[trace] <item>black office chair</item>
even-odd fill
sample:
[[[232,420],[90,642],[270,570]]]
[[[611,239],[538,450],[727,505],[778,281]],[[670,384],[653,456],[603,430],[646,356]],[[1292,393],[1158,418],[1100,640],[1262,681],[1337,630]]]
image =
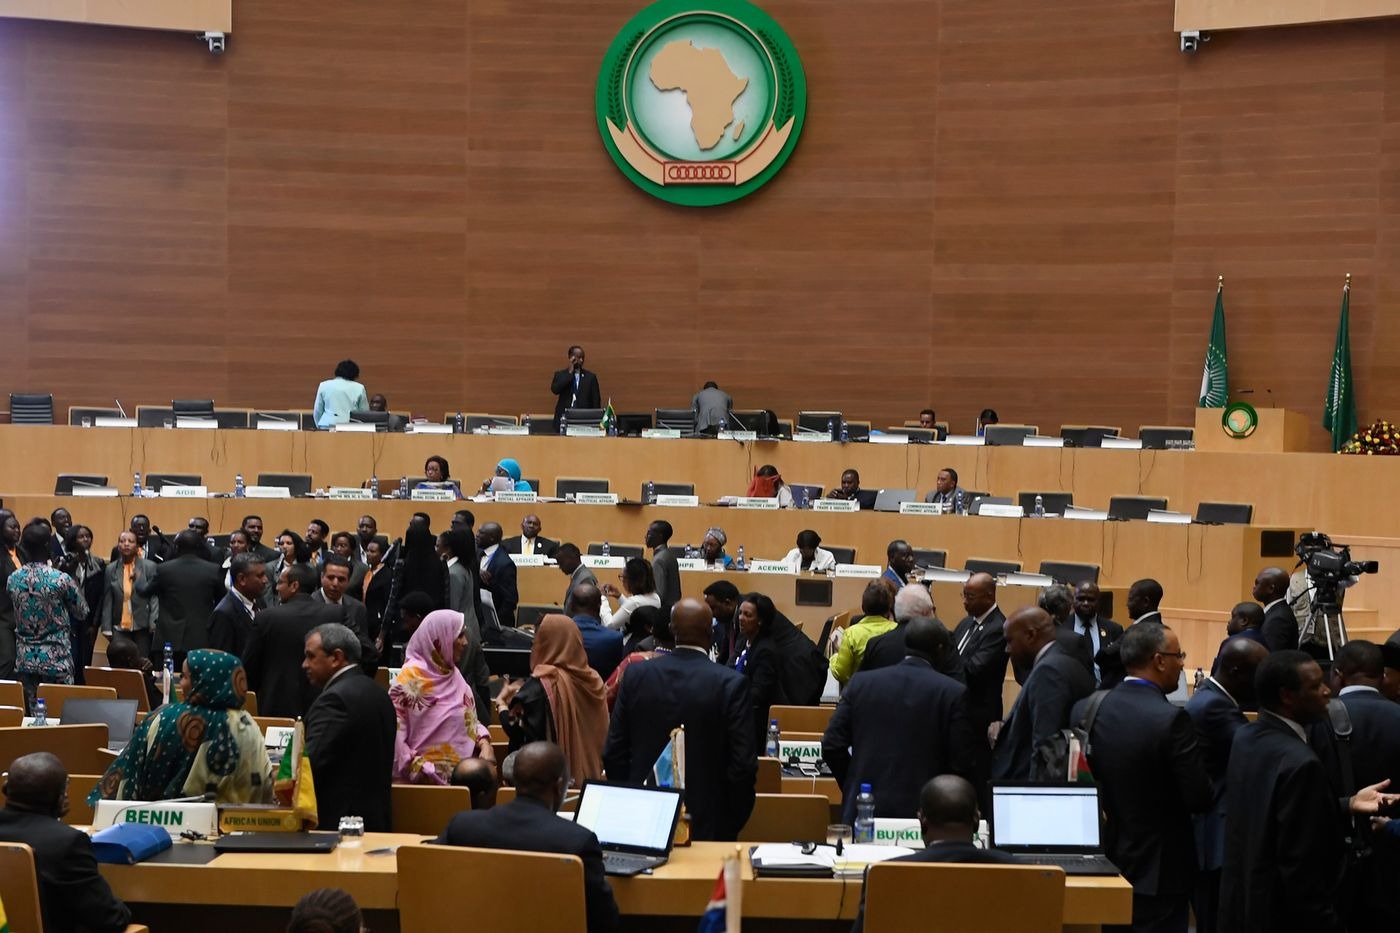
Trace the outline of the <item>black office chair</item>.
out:
[[[312,488],[312,475],[306,474],[259,473],[257,477],[257,485],[288,488],[291,497],[308,496]]]
[[[148,473],[144,479],[145,486],[158,491],[166,485],[179,486],[197,486],[202,485],[202,474],[182,474]]]
[[[213,418],[215,410],[213,400],[172,400],[171,409],[175,416]]]
[[[618,544],[609,542],[609,556],[627,559],[644,557],[644,548],[636,545]],[[601,556],[603,552],[603,544],[599,542],[588,542],[586,553],[592,556]]]
[[[1164,498],[1145,496],[1114,496],[1110,498],[1108,513],[1110,519],[1134,519],[1145,520],[1150,510],[1166,510],[1168,506],[1168,499]]]
[[[373,424],[377,433],[388,432],[392,415],[388,412],[367,411],[361,412],[356,411],[349,414],[349,421],[353,423]]]
[[[1031,425],[996,424],[984,426],[984,438],[987,446],[1024,446],[1024,439],[1028,436],[1034,436],[1038,434],[1038,427]]]
[[[528,420],[526,424],[529,436],[557,434],[557,428],[552,415],[531,415],[527,416]]]
[[[653,482],[651,492],[656,496],[668,495],[685,496],[695,495],[695,485],[690,483]],[[653,502],[648,497],[648,484],[644,482],[641,488],[640,500],[644,502]]]
[[[569,425],[596,426],[600,425],[605,413],[605,409],[597,408],[570,408],[565,410],[564,417]]]
[[[696,417],[693,409],[658,408],[654,409],[655,425],[658,429],[680,430],[682,434],[693,434],[695,430]]]
[[[166,421],[174,423],[175,415],[173,408],[167,407],[141,405],[136,408],[137,427],[150,428],[163,427]]]
[[[25,393],[11,393],[9,405],[11,424],[53,425],[53,396],[49,394]]]
[[[1018,493],[1018,501],[1026,515],[1034,515],[1035,499],[1037,495],[1041,496],[1044,509],[1046,514],[1063,515],[1067,506],[1073,505],[1073,493],[1060,491],[1023,491]]]
[[[65,474],[57,474],[55,484],[54,495],[73,495],[73,489],[74,485],[88,487],[106,487],[108,483],[108,476],[104,475],[80,474]]]
[[[1043,575],[1051,577],[1057,582],[1076,587],[1082,583],[1098,583],[1100,568],[1099,564],[1047,560],[1040,563],[1038,572]]]
[[[923,568],[946,568],[947,551],[943,549],[912,548],[916,566]]]
[[[986,491],[981,491],[964,489],[964,507],[970,511],[973,505],[979,498],[984,499],[990,497],[990,493]],[[1008,502],[1011,500],[1007,499],[1004,501]]]
[[[653,414],[648,412],[620,412],[616,414],[617,435],[627,437],[640,437],[643,431],[653,428]]]
[[[1250,524],[1252,520],[1252,504],[1244,503],[1210,502],[1200,502],[1195,517],[1196,522],[1207,524]]]
[[[971,573],[985,573],[995,576],[1019,572],[1022,566],[1019,561],[1014,561],[979,558],[969,558],[965,561],[964,569]]]
[[[1139,430],[1139,436],[1144,449],[1167,449],[1171,447],[1191,446],[1194,442],[1194,429],[1187,427],[1141,426]]]
[[[816,433],[831,436],[833,426],[838,430],[844,419],[842,413],[838,411],[799,411],[794,432],[798,434],[811,434]]]
[[[878,490],[873,506],[873,511],[890,512],[899,512],[901,503],[917,501],[917,491],[911,488],[906,489],[884,489]]]
[[[581,493],[607,493],[611,490],[609,482],[606,478],[560,477],[556,481],[556,498],[563,498],[567,495]]]
[[[313,431],[318,429],[315,420],[314,414],[308,411],[300,414],[301,430]]]
[[[820,547],[832,553],[837,562],[841,564],[851,564],[855,563],[856,555],[856,549],[851,547],[847,547],[823,543]]]

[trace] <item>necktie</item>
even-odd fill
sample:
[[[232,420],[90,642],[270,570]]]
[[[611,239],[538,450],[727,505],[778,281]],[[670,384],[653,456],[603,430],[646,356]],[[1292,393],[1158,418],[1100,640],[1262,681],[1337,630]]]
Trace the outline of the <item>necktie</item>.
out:
[[[580,373],[575,372],[573,379],[573,393],[571,407],[577,407],[580,379]]]
[[[957,650],[961,656],[964,652],[971,638],[976,632],[980,624],[974,621],[974,623],[968,630],[960,641]]]
[[[534,538],[522,538],[522,554],[528,556],[534,553]]]

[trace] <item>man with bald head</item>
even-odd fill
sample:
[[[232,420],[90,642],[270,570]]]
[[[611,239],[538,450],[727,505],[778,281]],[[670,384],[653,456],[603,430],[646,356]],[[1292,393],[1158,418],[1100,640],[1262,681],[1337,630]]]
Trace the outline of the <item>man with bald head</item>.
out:
[[[1220,877],[1223,864],[1225,811],[1225,780],[1235,733],[1248,722],[1243,709],[1255,707],[1254,679],[1259,665],[1269,653],[1263,642],[1235,634],[1222,644],[1212,673],[1196,689],[1186,706],[1200,743],[1203,763],[1212,788],[1212,805],[1207,811],[1195,817],[1195,835],[1200,872],[1192,899],[1199,933],[1213,933],[1217,928]],[[1255,610],[1260,609],[1255,603],[1247,603]]]
[[[477,547],[480,554],[480,578],[482,586],[490,592],[495,611],[502,626],[514,627],[516,610],[519,600],[517,581],[517,570],[514,562],[502,547],[503,528],[496,522],[485,522],[477,532]]]
[[[1056,643],[1054,623],[1048,613],[1037,607],[1025,607],[1014,612],[1004,625],[1006,650],[1013,663],[1028,666],[1030,671],[1018,697],[1005,721],[991,724],[986,733],[993,746],[992,779],[1004,781],[1063,781],[1065,776],[1041,774],[1032,752],[1039,743],[1069,725],[1071,710],[1076,702],[1093,692],[1093,677],[1082,663]]]
[[[985,808],[990,806],[990,795],[986,783],[990,775],[992,755],[989,745],[979,738],[986,735],[990,724],[1000,722],[1003,714],[1002,692],[1008,660],[1004,630],[1005,616],[996,604],[996,586],[994,578],[984,572],[972,575],[963,587],[963,605],[967,614],[953,631],[953,645],[960,657],[964,676],[968,689],[968,719],[973,732],[975,753],[973,783],[978,790]]]
[[[904,625],[905,658],[893,666],[857,673],[848,684],[822,738],[823,756],[843,790],[843,822],[854,823],[856,797],[863,782],[876,789],[876,817],[906,817],[916,808],[920,789],[931,778],[941,774],[971,774],[973,737],[966,716],[966,687],[936,670],[936,659],[952,650],[950,635],[939,621],[918,616]]]
[[[61,761],[51,753],[41,752],[23,756],[10,763],[4,779],[5,807],[0,812],[0,842],[24,843],[33,849],[37,873],[43,928],[48,933],[69,933],[81,929],[93,933],[115,933],[124,929],[130,921],[130,911],[114,894],[98,870],[88,835],[61,822],[68,809],[68,775]]]
[[[573,620],[581,633],[589,664],[605,681],[619,665],[626,652],[622,633],[608,629],[601,621],[601,591],[595,583],[580,583],[573,589]]]
[[[566,762],[560,747],[550,742],[532,742],[513,755],[514,801],[485,810],[467,810],[453,816],[435,843],[512,851],[557,853],[579,857],[583,864],[587,933],[609,933],[619,928],[619,913],[612,891],[604,873],[602,854],[596,835],[585,827],[558,816],[570,781]]]
[[[1264,619],[1261,630],[1264,641],[1270,651],[1276,651],[1297,649],[1299,645],[1299,633],[1297,621],[1286,599],[1289,582],[1289,575],[1279,567],[1269,567],[1259,571],[1253,586],[1252,595],[1264,608]]]
[[[672,610],[671,625],[676,651],[627,668],[622,676],[603,757],[609,780],[641,784],[651,776],[652,767],[675,727],[686,727],[685,783],[687,809],[692,819],[692,838],[702,841],[734,841],[753,809],[757,761],[748,678],[727,666],[709,660],[712,614],[704,602],[685,597]]]

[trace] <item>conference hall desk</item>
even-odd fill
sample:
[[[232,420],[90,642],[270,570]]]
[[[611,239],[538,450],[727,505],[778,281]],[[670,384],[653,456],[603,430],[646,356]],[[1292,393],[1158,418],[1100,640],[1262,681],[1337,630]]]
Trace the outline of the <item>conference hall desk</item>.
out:
[[[1249,502],[1259,524],[1322,529],[1335,536],[1395,536],[1394,516],[1374,504],[1400,498],[1400,473],[1387,458],[1308,453],[1046,448],[712,440],[343,433],[0,425],[0,494],[52,492],[57,473],[105,474],[116,487],[128,489],[134,472],[199,473],[211,490],[230,491],[238,472],[251,484],[259,472],[310,472],[316,486],[359,485],[373,473],[391,485],[400,475],[420,476],[425,458],[436,453],[450,459],[453,473],[471,490],[491,474],[500,457],[517,458],[526,476],[540,479],[542,493],[552,493],[558,476],[606,477],[620,495],[636,498],[646,481],[694,483],[702,502],[744,493],[757,466],[774,463],[788,482],[834,487],[846,467],[859,469],[864,488],[915,488],[921,495],[932,488],[938,470],[948,465],[958,470],[963,488],[1014,497],[1018,491],[1057,490],[1074,492],[1076,504],[1104,509],[1111,495],[1162,495],[1174,510],[1193,513],[1200,501]]]
[[[206,933],[243,933],[284,928],[288,911],[303,894],[318,887],[334,886],[346,889],[367,913],[367,924],[377,933],[397,930],[397,866],[394,854],[370,855],[371,850],[418,843],[426,837],[400,834],[368,834],[359,848],[340,848],[326,855],[276,854],[225,854],[204,865],[149,863],[132,866],[101,865],[101,870],[118,896],[133,906],[134,920],[155,930],[198,929]],[[628,931],[693,930],[712,892],[725,853],[734,850],[733,843],[698,843],[673,850],[670,861],[650,875],[610,879]],[[743,907],[746,930],[848,931],[860,903],[861,882],[836,880],[754,879],[745,857]],[[1067,879],[1065,902],[1065,930],[1094,931],[1104,924],[1129,922],[1131,913],[1131,887],[1120,877]],[[472,897],[498,896],[499,892],[470,892]],[[534,893],[523,881],[522,894]]]

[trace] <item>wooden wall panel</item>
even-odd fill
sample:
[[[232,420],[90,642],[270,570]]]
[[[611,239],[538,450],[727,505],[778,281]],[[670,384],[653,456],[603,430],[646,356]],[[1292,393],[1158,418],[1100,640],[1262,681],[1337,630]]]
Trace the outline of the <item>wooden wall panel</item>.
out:
[[[413,5],[352,0],[241,0],[228,54],[215,58],[190,36],[0,20],[0,390],[53,390],[59,405],[211,395],[226,405],[310,404],[315,384],[345,355],[360,361],[367,384],[403,410],[549,411],[548,378],[577,340],[620,410],[684,403],[704,379],[716,378],[742,407],[837,407],[878,424],[902,421],[930,402],[962,431],[984,404],[1049,431],[1062,422],[1191,422],[1216,274],[1226,274],[1232,384],[1319,418],[1343,273],[1354,272],[1353,349],[1363,416],[1400,415],[1400,331],[1380,312],[1400,296],[1400,28],[1393,21],[1220,34],[1194,58],[1177,53],[1170,8],[1157,0],[1070,0],[1051,9],[1033,0],[767,0],[803,55],[811,94],[807,126],[792,160],[774,183],[742,203],[687,211],[642,196],[613,168],[598,139],[592,104],[597,65],[609,40],[642,0],[427,0]]]

